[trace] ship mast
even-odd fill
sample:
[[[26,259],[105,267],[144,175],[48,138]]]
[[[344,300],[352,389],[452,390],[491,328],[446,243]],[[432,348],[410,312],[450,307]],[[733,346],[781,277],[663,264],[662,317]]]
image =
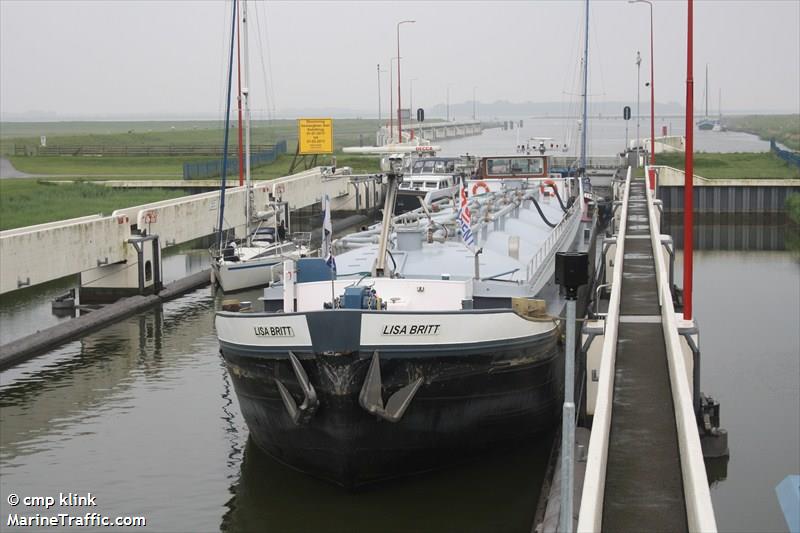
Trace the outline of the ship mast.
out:
[[[252,213],[251,206],[252,187],[251,174],[250,147],[251,135],[251,116],[249,100],[249,91],[248,87],[249,79],[249,53],[247,23],[247,2],[243,0],[241,9],[244,59],[244,86],[241,91],[244,97],[245,117],[245,168],[246,190],[245,209],[246,227],[247,245],[251,246],[251,235],[250,226]]]
[[[236,33],[237,7],[237,3],[233,1],[233,7],[230,49],[228,71],[228,80],[226,105],[224,141],[221,181],[219,219],[217,242],[218,246],[222,249],[224,242],[223,233],[226,186],[227,167],[228,159],[228,147],[230,116],[230,108],[232,81],[234,40]]]
[[[588,48],[589,16],[589,0],[585,0],[585,33],[583,61],[583,87],[582,91],[583,101],[582,124],[581,135],[581,144],[580,167],[585,177],[586,173],[586,159],[587,137],[588,93]]]

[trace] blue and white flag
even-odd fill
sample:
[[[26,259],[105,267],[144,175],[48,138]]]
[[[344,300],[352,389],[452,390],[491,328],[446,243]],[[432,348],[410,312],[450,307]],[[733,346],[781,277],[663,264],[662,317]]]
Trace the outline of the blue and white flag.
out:
[[[336,266],[332,246],[332,226],[330,210],[330,198],[326,193],[322,199],[323,216],[322,233],[322,244],[321,255],[334,273],[336,270]]]
[[[472,250],[475,245],[475,240],[471,230],[471,214],[468,205],[468,200],[463,182],[460,187],[460,204],[458,214],[458,221],[461,233],[462,241]]]

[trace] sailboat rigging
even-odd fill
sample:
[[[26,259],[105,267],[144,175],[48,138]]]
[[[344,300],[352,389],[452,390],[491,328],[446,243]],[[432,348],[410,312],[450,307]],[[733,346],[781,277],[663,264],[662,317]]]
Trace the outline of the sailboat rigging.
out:
[[[251,119],[248,77],[249,52],[247,26],[247,3],[242,0],[235,0],[234,5],[241,5],[239,20],[235,10],[232,29],[226,121],[225,144],[220,210],[220,228],[217,246],[213,253],[211,262],[215,279],[225,292],[266,285],[278,280],[282,272],[282,264],[285,259],[297,259],[308,254],[311,234],[299,234],[287,241],[288,210],[285,202],[271,202],[267,216],[271,217],[272,224],[262,228],[263,218],[253,231],[254,200],[251,171]],[[222,230],[224,218],[225,178],[227,167],[227,149],[231,94],[234,36],[240,33],[242,38],[244,62],[239,62],[238,76],[240,87],[240,110],[243,100],[244,114],[244,158],[239,160],[240,173],[244,163],[245,187],[245,238],[240,241],[224,239]]]

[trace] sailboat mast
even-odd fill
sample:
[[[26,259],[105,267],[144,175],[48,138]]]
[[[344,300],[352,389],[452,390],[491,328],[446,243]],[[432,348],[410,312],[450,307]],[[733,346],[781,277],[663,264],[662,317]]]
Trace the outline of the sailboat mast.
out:
[[[585,0],[585,35],[583,61],[583,99],[581,153],[581,161],[580,166],[583,170],[583,175],[586,176],[586,160],[587,132],[588,126],[587,122],[588,108],[588,60],[589,4],[589,0]]]
[[[237,74],[238,80],[237,95],[238,117],[238,164],[239,186],[243,186],[244,173],[242,165],[243,155],[243,149],[242,130],[243,126],[242,111],[242,86],[241,63],[240,36],[240,31],[238,28],[238,17],[237,20]]]
[[[249,50],[247,20],[247,4],[246,0],[242,2],[242,27],[244,58],[244,86],[243,90],[245,111],[245,156],[244,160],[245,164],[246,192],[245,207],[246,229],[248,247],[251,243],[250,223],[252,215],[251,210],[251,198],[252,190],[250,153],[251,149],[251,114],[249,100]]]
[[[228,81],[226,104],[225,127],[224,138],[223,161],[221,177],[220,205],[219,209],[218,242],[218,246],[222,247],[223,241],[224,207],[225,203],[226,183],[228,156],[228,146],[230,119],[231,95],[233,71],[233,61],[234,39],[236,34],[237,12],[237,3],[233,1],[233,9],[230,51],[229,58]]]
[[[705,70],[705,88],[704,92],[705,96],[705,116],[707,119],[708,115],[708,65],[707,63]]]

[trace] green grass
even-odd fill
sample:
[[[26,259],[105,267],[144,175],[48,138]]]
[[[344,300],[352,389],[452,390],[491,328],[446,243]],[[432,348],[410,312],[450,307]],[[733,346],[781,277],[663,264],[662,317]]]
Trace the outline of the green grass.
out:
[[[39,145],[41,135],[47,136],[47,146],[61,145],[108,146],[190,146],[198,145],[222,146],[224,130],[222,121],[158,121],[154,122],[82,122],[0,123],[0,154],[12,154],[15,144],[35,147]],[[361,139],[365,145],[374,145],[377,119],[335,119],[333,124],[335,148],[339,149],[345,146],[358,145]],[[297,137],[297,124],[295,120],[275,120],[271,121],[253,121],[251,129],[251,143],[256,144],[267,144],[285,139],[288,143],[288,151],[295,152]],[[231,128],[231,142],[236,142],[236,125]]]
[[[765,140],[774,139],[792,150],[800,150],[800,114],[791,115],[758,115],[725,117],[723,121],[728,130],[745,132],[754,134]]]
[[[700,176],[711,179],[745,179],[768,178],[800,178],[800,168],[787,163],[771,153],[694,153],[694,174]],[[681,153],[671,153],[669,154],[658,154],[655,161],[659,165],[665,165],[684,170],[685,154]]]
[[[9,159],[17,170],[38,175],[59,175],[76,176],[85,180],[104,179],[114,179],[109,177],[122,176],[126,179],[146,180],[151,179],[169,179],[182,178],[183,163],[191,161],[208,161],[209,157],[189,157],[185,158],[165,157],[93,157],[49,156],[31,157],[10,155]],[[269,179],[287,175],[291,164],[294,154],[284,154],[271,164],[254,168],[252,172],[254,179]],[[355,172],[378,172],[379,159],[375,157],[337,154],[337,166],[352,166]],[[331,161],[330,155],[318,156],[317,165],[329,165]]]
[[[99,175],[88,180],[70,184],[50,184],[34,178],[0,180],[0,230],[9,229],[99,213],[109,214],[116,209],[183,196],[187,194],[184,190],[166,189],[117,189],[91,184],[92,179],[99,180]],[[350,166],[355,173],[377,172],[379,168],[379,159],[375,157],[337,154],[337,167]],[[281,155],[274,163],[253,170],[253,178],[257,180],[272,179],[287,175],[294,155]],[[126,179],[149,179],[145,174],[132,172]],[[151,159],[168,159],[170,158],[106,158],[111,159],[133,159],[144,164]],[[330,165],[330,157],[318,157],[318,165]],[[61,157],[22,158],[23,159],[73,159]],[[157,168],[164,163],[153,162],[152,168]]]
[[[185,191],[161,189],[114,189],[89,183],[79,183],[59,185],[43,183],[35,179],[0,179],[0,230],[9,229],[77,217],[100,213],[109,215],[116,209],[173,198],[185,195]]]

